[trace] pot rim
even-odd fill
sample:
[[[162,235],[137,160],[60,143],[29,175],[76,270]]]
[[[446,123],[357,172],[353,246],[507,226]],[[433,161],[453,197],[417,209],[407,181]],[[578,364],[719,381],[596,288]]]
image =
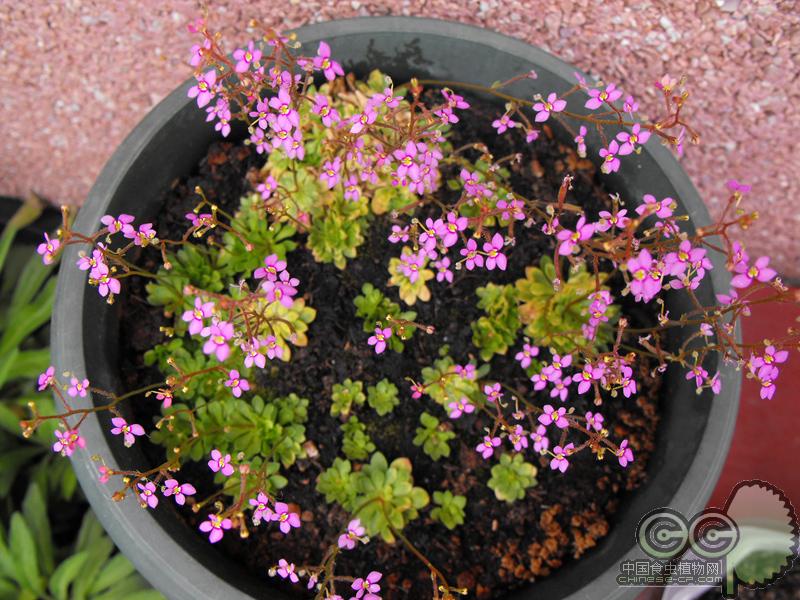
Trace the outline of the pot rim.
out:
[[[99,482],[92,455],[99,454],[114,468],[113,454],[96,415],[91,415],[81,426],[88,448],[75,450],[71,459],[82,488],[103,526],[117,545],[147,580],[168,597],[177,599],[218,598],[245,600],[253,596],[216,575],[178,543],[149,512],[140,509],[130,493],[123,502],[110,502],[108,487]],[[464,39],[513,55],[570,80],[577,68],[528,43],[487,29],[444,20],[415,17],[360,17],[308,25],[294,30],[303,44],[356,34],[401,33]],[[725,460],[736,420],[741,382],[740,375],[731,367],[723,365],[719,367],[724,392],[713,399],[705,430],[694,460],[675,494],[663,504],[689,515],[703,509],[712,492]],[[147,114],[116,150],[105,166],[91,190],[74,226],[77,231],[90,232],[104,215],[116,189],[127,172],[158,131],[192,100],[187,98],[187,91],[194,80],[190,79],[179,86]],[[70,245],[62,258],[66,267],[60,270],[52,322],[51,342],[53,362],[58,372],[86,373],[83,306],[87,288],[84,273],[72,267],[78,257],[78,248]],[[652,155],[667,179],[675,188],[693,223],[701,227],[710,221],[705,205],[688,177],[672,154],[663,145],[650,145],[643,151]],[[567,597],[574,600],[586,598],[633,598],[638,592],[637,588],[618,588],[614,569],[609,569]],[[714,256],[715,267],[709,274],[713,289],[727,291],[729,277],[720,258]],[[643,558],[642,554],[632,539],[630,549],[620,560]],[[249,590],[258,595],[264,590]]]

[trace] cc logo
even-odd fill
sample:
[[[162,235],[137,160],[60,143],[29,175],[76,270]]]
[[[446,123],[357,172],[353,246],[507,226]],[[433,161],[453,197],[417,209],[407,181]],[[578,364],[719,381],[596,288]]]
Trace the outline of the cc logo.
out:
[[[688,523],[685,517],[673,509],[662,507],[649,512],[639,522],[636,533],[638,543],[645,553],[654,559],[667,560],[677,557],[690,548],[699,558],[714,559],[724,556],[734,548],[739,540],[739,530],[733,520],[725,514],[715,509],[708,509],[696,514]]]

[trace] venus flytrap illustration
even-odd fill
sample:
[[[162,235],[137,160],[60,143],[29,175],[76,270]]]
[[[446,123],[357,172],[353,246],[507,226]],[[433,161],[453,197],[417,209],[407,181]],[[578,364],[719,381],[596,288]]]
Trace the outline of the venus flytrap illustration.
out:
[[[722,383],[714,365],[730,362],[760,383],[762,399],[773,399],[797,331],[752,348],[737,341],[734,324],[756,303],[788,301],[787,290],[765,257],[749,257],[735,235],[754,221],[743,184],[729,181],[727,207],[713,224],[691,232],[675,198],[582,195],[659,140],[676,151],[699,137],[684,116],[688,94],[678,82],[660,86],[665,114],[645,122],[634,119],[636,100],[613,83],[589,84],[580,75],[572,87],[517,98],[507,90],[517,81],[537,79],[533,71],[487,86],[420,79],[398,82],[375,70],[364,81],[347,74],[325,41],[310,49],[269,28],[229,55],[218,36],[201,21],[191,26],[201,39],[190,51],[196,82],[187,92],[223,139],[235,137],[233,123],[247,131],[239,145],[227,143],[205,163],[212,172],[240,159],[242,193],[233,200],[197,184],[186,195],[192,205],[179,221],[143,222],[127,214],[106,214],[90,236],[73,230],[67,210],[58,237],[47,237],[37,250],[46,264],[72,244],[83,249],[76,268],[87,272],[87,285],[110,304],[123,299],[132,277],[145,280],[146,299],[136,297],[161,325],[132,361],[143,385],[121,394],[96,388],[82,373],[43,372],[38,387],[56,394],[60,412],[42,415],[34,405],[22,428],[29,433],[49,419],[61,423],[52,450],[68,456],[85,446],[79,427],[89,414],[110,412],[111,433],[126,447],[153,443],[163,447],[165,462],[136,469],[100,471],[115,500],[134,494],[145,508],[161,511],[160,498],[170,498],[212,545],[271,531],[269,574],[321,598],[380,598],[398,585],[384,548],[407,552],[429,574],[434,598],[449,599],[470,592],[434,562],[414,538],[424,523],[456,531],[471,523],[475,493],[494,503],[497,515],[572,476],[575,464],[597,468],[599,487],[626,469],[642,477],[656,420],[643,407],[658,391],[658,377],[670,364],[682,368],[698,392],[719,393]],[[562,151],[573,162],[587,155],[589,130],[601,140],[585,187],[572,172],[558,173],[552,193],[526,184],[520,151],[496,157],[489,144],[555,145],[553,128],[563,128],[574,145]],[[696,292],[712,271],[711,253],[723,256],[731,276],[731,290],[714,306],[703,304]],[[459,127],[487,116],[469,112],[478,93],[504,101],[482,125],[485,138],[467,139]],[[692,307],[681,314],[668,314],[664,293],[685,294]],[[350,552],[361,561],[362,571],[343,573],[336,561]],[[669,335],[674,328],[698,329],[678,346]],[[324,537],[324,548],[297,549],[303,538]],[[280,555],[280,539],[292,538],[291,555]],[[507,578],[491,594],[518,586]],[[92,396],[91,409],[72,402]],[[149,410],[150,422],[131,420]],[[292,493],[311,502],[297,505]]]

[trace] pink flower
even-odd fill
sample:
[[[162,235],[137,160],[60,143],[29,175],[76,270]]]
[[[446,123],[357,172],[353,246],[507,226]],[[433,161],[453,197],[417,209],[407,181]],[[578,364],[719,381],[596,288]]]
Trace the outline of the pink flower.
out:
[[[602,414],[598,413],[593,413],[590,411],[585,414],[585,416],[587,429],[593,429],[598,432],[602,430],[603,426],[604,418]]]
[[[279,259],[277,254],[271,254],[264,259],[264,266],[255,270],[253,276],[257,279],[266,279],[269,281],[277,281],[280,273],[284,272],[287,265],[285,261]]]
[[[121,214],[117,217],[113,217],[112,215],[106,215],[101,218],[101,223],[108,228],[108,233],[111,234],[122,231],[126,226],[130,226],[134,221],[134,216],[127,214]]]
[[[619,149],[619,155],[627,155],[633,153],[636,149],[637,144],[642,145],[650,138],[651,134],[648,130],[642,130],[640,124],[636,122],[633,126],[630,133],[626,132],[619,132],[616,137],[622,143]]]
[[[62,432],[61,430],[57,429],[53,432],[57,440],[52,447],[53,451],[67,457],[71,456],[76,447],[81,448],[85,448],[85,440],[79,434],[77,430],[71,429]]]
[[[552,398],[559,397],[562,402],[565,402],[568,394],[568,387],[571,382],[571,378],[569,376],[564,379],[558,379],[553,382],[553,388],[551,389],[550,396]]]
[[[264,339],[265,348],[267,348],[266,352],[269,359],[272,360],[277,357],[279,360],[283,354],[283,348],[278,342],[275,336],[271,335]]]
[[[323,164],[320,178],[326,185],[328,189],[332,189],[340,181],[341,160],[338,156],[332,161],[327,161]]]
[[[289,271],[282,271],[276,280],[272,281],[268,279],[261,284],[264,290],[267,298],[270,302],[280,302],[285,308],[291,308],[294,302],[293,298],[297,293],[297,287],[299,284],[299,280],[290,276]]]
[[[245,355],[244,363],[245,367],[250,368],[255,365],[263,369],[266,365],[266,358],[260,350],[261,344],[258,339],[253,338],[250,342],[246,342],[241,345],[241,348]]]
[[[190,58],[189,63],[192,67],[196,67],[200,65],[203,61],[204,55],[204,50],[210,49],[211,45],[210,40],[206,39],[203,42],[202,46],[198,44],[193,45],[190,50]]]
[[[262,199],[266,200],[270,198],[272,194],[278,187],[278,183],[271,175],[266,178],[264,182],[258,184],[256,189],[261,195]]]
[[[377,595],[381,588],[378,584],[382,577],[382,573],[375,571],[371,571],[366,578],[358,578],[353,581],[351,588],[356,591],[355,599],[374,600],[381,600]]]
[[[337,75],[342,77],[344,74],[341,65],[337,62],[331,59],[331,51],[329,46],[326,42],[321,41],[318,48],[317,55],[313,60],[313,64],[316,69],[322,70],[325,77],[329,82],[335,79]]]
[[[183,506],[186,500],[186,496],[191,496],[197,493],[193,485],[187,483],[181,484],[175,479],[167,479],[164,483],[164,488],[162,492],[164,496],[174,496],[176,504]]]
[[[615,84],[611,83],[603,91],[595,88],[587,90],[590,97],[585,103],[585,107],[594,110],[601,107],[605,103],[612,103],[621,97],[622,91],[616,88]]]
[[[196,297],[194,301],[194,309],[185,311],[182,316],[182,321],[189,323],[188,332],[192,335],[197,335],[205,328],[204,320],[211,317],[215,306],[213,302],[209,302],[203,303],[200,297]]]
[[[475,408],[467,397],[463,397],[457,401],[452,401],[448,404],[448,408],[450,411],[448,416],[452,419],[457,419],[464,414],[470,414],[474,412]]]
[[[213,449],[211,453],[211,459],[207,463],[212,472],[220,472],[227,477],[231,476],[234,472],[234,467],[230,464],[231,458],[230,454],[223,455],[218,449]]]
[[[513,447],[516,452],[520,452],[528,447],[528,442],[527,435],[523,428],[519,425],[516,425],[513,431],[509,435],[509,440],[513,446]]]
[[[294,512],[290,512],[287,504],[282,502],[275,502],[273,514],[270,516],[270,520],[279,522],[279,527],[282,533],[287,534],[291,531],[292,528],[299,528],[301,524],[299,515]]]
[[[287,89],[283,87],[279,89],[278,94],[269,99],[268,105],[273,109],[275,114],[284,116],[290,122],[293,127],[300,127],[299,115],[292,105],[292,99]]]
[[[296,564],[287,562],[285,559],[281,558],[278,564],[277,573],[280,577],[284,579],[289,579],[293,583],[299,582],[299,578],[296,572]]]
[[[357,518],[350,521],[347,528],[347,531],[339,536],[338,541],[338,547],[347,550],[352,550],[356,546],[358,541],[365,535],[365,530],[361,523]]]
[[[632,95],[627,95],[623,103],[623,111],[627,113],[632,117],[634,112],[638,111],[639,107],[638,103]]]
[[[532,433],[530,437],[534,442],[534,451],[539,452],[543,452],[547,450],[549,446],[549,440],[546,436],[546,427],[543,425],[538,425],[536,432]]]
[[[37,253],[42,255],[43,264],[47,265],[51,264],[61,245],[61,241],[57,238],[51,239],[47,233],[44,234],[45,241],[37,246]]]
[[[262,520],[271,521],[272,519],[273,512],[269,505],[269,499],[267,495],[262,492],[259,492],[256,498],[249,499],[249,505],[253,507],[252,521],[255,525],[259,525]]]
[[[125,447],[131,447],[135,442],[135,436],[142,436],[146,434],[142,426],[138,424],[128,424],[124,418],[120,417],[113,417],[112,422],[113,427],[110,432],[114,435],[122,434]]]
[[[199,527],[200,531],[209,534],[209,542],[213,544],[221,540],[224,534],[224,530],[228,530],[232,528],[232,521],[228,518],[222,518],[220,515],[214,514],[208,516],[208,520],[201,523]]]
[[[619,145],[616,140],[612,140],[606,148],[600,148],[599,155],[605,160],[601,166],[601,171],[606,174],[618,171],[620,166],[620,161],[616,156],[619,152]]]
[[[250,387],[249,382],[245,379],[241,378],[238,370],[232,369],[229,373],[228,380],[225,381],[225,386],[231,388],[232,395],[238,398],[242,396],[242,392],[249,391]]]
[[[316,97],[312,109],[313,112],[321,117],[322,122],[324,126],[329,127],[341,120],[341,117],[336,109],[331,107],[329,100],[326,96],[319,94]]]
[[[353,134],[357,134],[361,132],[369,125],[375,122],[377,114],[373,107],[366,106],[363,113],[357,113],[350,118],[351,127],[349,131]]]
[[[541,424],[546,425],[554,424],[559,428],[563,429],[568,427],[569,422],[565,416],[566,410],[563,406],[556,410],[552,405],[547,404],[543,407],[544,413],[538,416],[538,420]]]
[[[106,466],[102,464],[98,466],[98,470],[100,474],[99,477],[99,482],[104,484],[108,482],[112,474],[110,469]]]
[[[495,448],[501,445],[501,439],[498,437],[493,437],[489,435],[483,437],[483,439],[481,443],[477,445],[475,449],[485,459],[490,458],[493,454]]]
[[[770,258],[766,256],[762,256],[756,260],[754,264],[749,266],[742,261],[735,266],[735,270],[738,274],[733,277],[731,281],[731,285],[736,288],[745,288],[751,285],[753,281],[757,281],[766,283],[773,279],[778,273],[768,266]]]
[[[158,504],[159,500],[156,494],[156,485],[152,482],[148,481],[144,484],[138,482],[137,486],[140,491],[139,496],[142,506],[147,506],[152,509],[155,509]]]
[[[572,380],[578,384],[578,394],[584,394],[591,389],[593,381],[599,380],[602,376],[605,370],[602,364],[595,366],[589,363],[587,363],[582,371],[572,376]]]
[[[43,391],[50,386],[54,384],[55,380],[55,372],[53,366],[49,366],[45,371],[38,376],[38,391]]]
[[[497,201],[496,207],[502,211],[500,216],[502,220],[510,221],[512,218],[516,220],[525,220],[525,214],[523,210],[524,206],[524,202],[519,199],[512,199],[508,201],[502,199]]]
[[[188,90],[188,98],[197,98],[197,104],[199,108],[205,107],[215,95],[216,76],[216,72],[212,69],[203,74],[196,76],[197,84]]]
[[[162,408],[169,408],[172,404],[174,398],[173,393],[171,389],[161,389],[156,392],[156,399],[162,402]]]
[[[539,133],[537,130],[531,129],[526,130],[526,135],[525,139],[526,143],[530,143],[538,139]]]
[[[476,376],[476,368],[474,364],[470,363],[464,365],[454,365],[454,373],[468,380],[474,380]]]
[[[208,338],[203,347],[203,352],[207,355],[215,355],[220,362],[224,362],[230,354],[230,350],[228,342],[233,336],[234,330],[232,323],[224,321],[220,321],[202,329],[201,335]]]
[[[121,290],[121,285],[119,280],[111,276],[108,266],[104,263],[100,263],[90,272],[89,281],[90,283],[98,286],[98,293],[103,297],[112,296],[119,294]]]
[[[764,400],[770,400],[773,398],[776,388],[774,383],[779,374],[779,369],[776,365],[764,364],[757,370],[756,377],[761,386],[760,393],[760,398]]]
[[[564,473],[569,466],[568,457],[574,446],[571,442],[562,448],[561,446],[556,446],[553,450],[554,455],[550,463],[550,468],[553,470],[558,470]]]
[[[420,249],[417,253],[409,252],[407,247],[401,256],[398,270],[409,279],[412,284],[418,280],[420,270],[424,267],[426,260],[426,253],[424,249]]]
[[[635,257],[630,259],[626,264],[627,269],[631,276],[630,288],[635,297],[636,301],[641,301],[648,302],[658,294],[661,289],[663,274],[658,266],[653,260],[650,254],[646,249],[642,249],[640,253]]]
[[[393,151],[394,158],[399,162],[395,172],[398,179],[403,179],[407,177],[414,179],[419,178],[419,166],[416,161],[418,149],[415,141],[409,140],[406,144],[404,148]]]
[[[540,351],[538,347],[525,343],[522,350],[515,355],[515,360],[517,360],[522,368],[526,369],[530,366],[532,358],[538,356]]]
[[[437,220],[435,229],[437,234],[442,241],[443,245],[447,248],[454,246],[458,240],[458,232],[464,231],[468,225],[468,218],[459,216],[453,212],[449,212],[446,217],[446,221]]]
[[[420,384],[416,383],[412,383],[411,388],[412,395],[412,399],[419,399],[425,392],[425,388]]]
[[[486,266],[487,270],[492,270],[496,267],[503,271],[506,270],[507,264],[507,257],[501,251],[504,246],[504,241],[503,236],[499,233],[495,233],[491,241],[483,244],[483,250],[487,257],[486,260]]]
[[[652,194],[645,194],[643,197],[643,203],[636,207],[637,214],[646,216],[653,214],[662,219],[665,219],[672,216],[674,211],[677,207],[677,202],[669,196],[659,201]]]
[[[487,402],[494,403],[501,400],[503,396],[500,383],[495,383],[490,385],[484,385],[483,391],[486,397]]]
[[[587,133],[587,130],[585,126],[580,126],[578,135],[574,139],[574,141],[577,145],[577,153],[579,157],[584,158],[586,157],[586,148],[585,137]]]
[[[68,395],[71,397],[78,397],[85,398],[90,385],[88,379],[85,378],[81,381],[74,377],[71,377],[70,386],[67,391]]]
[[[492,122],[492,126],[497,130],[498,135],[503,133],[509,129],[514,128],[519,124],[512,120],[509,115],[505,114],[498,119],[497,119]]]
[[[549,94],[547,100],[543,100],[534,104],[532,109],[536,111],[535,122],[544,122],[548,120],[552,113],[557,112],[562,112],[566,107],[566,101],[557,97],[557,94],[554,92]]]
[[[748,185],[739,183],[736,179],[730,179],[725,183],[729,190],[740,195],[750,192],[752,186]]]
[[[595,226],[597,231],[605,232],[613,227],[621,228],[625,228],[630,220],[625,216],[628,210],[624,209],[613,214],[606,211],[600,211],[599,214],[600,218]]]
[[[238,49],[234,51],[233,56],[237,62],[235,66],[235,71],[240,73],[248,71],[252,66],[256,66],[262,56],[262,52],[256,48],[253,41],[249,41],[247,49]]]
[[[391,328],[385,328],[375,327],[374,335],[369,337],[368,342],[369,345],[374,347],[376,355],[384,352],[386,348],[388,339],[392,337],[392,332]]]
[[[447,281],[448,283],[452,283],[454,278],[453,272],[449,269],[450,263],[450,259],[447,257],[443,257],[442,259],[434,262],[434,266],[437,270],[436,277],[437,282]]]
[[[581,216],[576,224],[576,229],[574,232],[567,229],[562,229],[556,236],[560,242],[558,250],[558,255],[567,256],[572,253],[574,248],[578,246],[579,242],[585,241],[591,238],[595,231],[595,225],[591,223],[586,223],[586,216]]]
[[[404,227],[397,225],[393,225],[392,230],[388,238],[391,243],[407,242],[409,238],[409,232],[410,228],[408,226]]]
[[[634,456],[631,448],[628,447],[628,440],[626,439],[621,443],[617,452],[619,463],[622,467],[626,467],[628,463],[634,461]]]

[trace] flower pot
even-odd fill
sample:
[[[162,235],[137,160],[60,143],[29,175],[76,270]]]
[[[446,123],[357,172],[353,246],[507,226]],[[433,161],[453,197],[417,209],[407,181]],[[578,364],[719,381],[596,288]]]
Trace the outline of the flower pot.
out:
[[[699,397],[680,369],[671,368],[665,373],[657,447],[648,464],[648,481],[629,497],[616,514],[611,532],[595,549],[528,588],[512,593],[509,598],[543,597],[610,598],[635,596],[636,589],[619,589],[616,583],[619,561],[642,556],[635,543],[634,532],[639,519],[654,507],[669,506],[690,516],[705,505],[721,469],[732,434],[738,406],[740,379],[733,366],[718,364],[724,391],[715,397],[707,391]],[[336,21],[298,29],[299,40],[311,48],[324,39],[347,70],[361,76],[378,67],[399,82],[416,75],[485,85],[535,69],[539,80],[517,82],[511,91],[529,96],[536,90],[565,90],[574,83],[573,67],[536,48],[493,32],[449,22],[414,18],[387,17]],[[123,502],[110,502],[110,490],[98,481],[97,466],[90,455],[100,455],[112,469],[145,463],[139,448],[126,449],[109,434],[108,415],[90,416],[81,427],[88,449],[76,451],[72,458],[81,485],[99,518],[119,547],[153,585],[170,598],[284,598],[222,555],[166,509],[155,512],[140,510],[132,494]],[[162,195],[176,177],[188,174],[218,134],[204,122],[205,115],[186,94],[191,83],[187,81],[150,112],[117,150],[99,177],[78,217],[74,230],[85,234],[97,230],[103,214],[126,212],[146,221],[159,212]],[[96,387],[120,391],[118,368],[119,305],[109,307],[86,285],[85,273],[73,268],[61,270],[54,314],[52,347],[57,372],[69,371],[87,376]],[[607,178],[609,187],[631,201],[647,193],[675,198],[689,219],[687,230],[708,224],[706,208],[682,168],[665,148],[651,142],[637,160],[625,162],[619,172]],[[715,267],[696,292],[702,302],[713,303],[715,294],[729,291],[727,275],[721,260],[715,257]],[[689,299],[673,292],[666,295],[667,306],[674,315],[690,309]],[[71,245],[63,257],[67,265],[76,263],[78,249]],[[599,139],[587,139],[591,152],[596,156]],[[675,342],[690,334],[675,330]],[[91,396],[81,401],[91,405]]]

